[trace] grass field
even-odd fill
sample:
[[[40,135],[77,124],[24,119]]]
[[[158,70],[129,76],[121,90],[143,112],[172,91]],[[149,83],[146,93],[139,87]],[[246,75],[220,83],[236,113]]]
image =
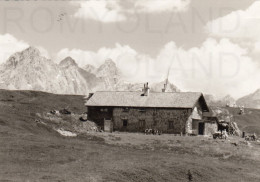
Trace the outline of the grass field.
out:
[[[45,113],[55,109],[57,110],[67,108],[74,113],[79,114],[85,112],[83,96],[73,96],[55,95],[41,92],[21,91],[10,91],[0,90],[0,181],[112,181],[141,181],[139,182],[165,181],[260,181],[260,142],[245,142],[243,139],[234,137],[227,140],[214,140],[208,137],[185,137],[169,135],[154,136],[137,133],[96,133],[92,132],[78,135],[77,137],[65,137],[60,135],[50,127],[34,122],[37,117],[37,113]],[[249,121],[245,123],[253,122],[253,127],[257,122]],[[242,119],[240,125],[243,126]]]

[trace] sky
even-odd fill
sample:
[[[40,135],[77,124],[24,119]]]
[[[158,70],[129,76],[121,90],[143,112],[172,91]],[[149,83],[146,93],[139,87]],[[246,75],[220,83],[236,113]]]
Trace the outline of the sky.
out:
[[[80,67],[90,64],[98,67],[107,59],[112,59],[122,71],[125,79],[132,82],[155,82],[164,80],[167,76],[168,69],[170,69],[169,80],[183,91],[197,91],[212,94],[219,98],[228,94],[236,98],[249,94],[260,88],[260,2],[253,0],[134,0],[91,0],[81,1],[0,1],[0,63],[4,63],[14,52],[21,51],[29,46],[34,46],[40,49],[42,55],[49,58],[58,63],[67,56],[74,58]]]

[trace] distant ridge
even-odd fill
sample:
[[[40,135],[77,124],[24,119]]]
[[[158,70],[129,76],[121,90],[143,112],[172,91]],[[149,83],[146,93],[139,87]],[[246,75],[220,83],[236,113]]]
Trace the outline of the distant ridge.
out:
[[[143,87],[143,83],[132,83],[124,80],[121,71],[113,60],[108,59],[97,68],[92,65],[87,65],[82,68],[78,66],[77,62],[71,57],[66,57],[57,64],[41,55],[40,51],[34,47],[30,47],[20,52],[15,53],[9,57],[9,59],[4,64],[0,65],[0,89],[19,90],[30,90],[41,91],[58,94],[86,95],[91,92],[100,91],[141,91]],[[253,93],[236,100],[232,96],[228,95],[220,99],[217,99],[213,96],[209,94],[204,94],[205,98],[207,101],[208,105],[217,106],[236,105],[251,108],[256,108],[260,109],[260,88]],[[167,80],[162,80],[164,81],[149,84],[151,92],[161,92]],[[180,92],[180,89],[168,81],[166,92]]]
[[[248,108],[253,108],[260,109],[260,89],[257,90],[253,93],[243,97],[237,100],[237,103],[240,105],[242,105]]]
[[[66,57],[57,64],[41,55],[39,50],[34,47],[30,47],[20,52],[13,54],[4,64],[0,66],[0,88],[14,90],[32,90],[41,91],[59,94],[69,94],[84,95],[99,90],[104,90],[141,91],[144,83],[129,83],[122,79],[122,74],[113,60],[109,59],[105,60],[105,62],[97,68],[91,65],[87,65],[81,69],[72,57]],[[160,83],[151,84],[151,90],[160,91],[163,87],[163,82],[158,82]],[[170,83],[169,84],[169,91],[178,91],[177,87]]]

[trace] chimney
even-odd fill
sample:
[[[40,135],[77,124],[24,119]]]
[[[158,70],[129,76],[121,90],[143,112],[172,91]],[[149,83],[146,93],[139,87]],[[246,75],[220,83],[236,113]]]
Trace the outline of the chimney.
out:
[[[143,95],[145,96],[149,96],[150,88],[148,86],[148,81],[145,85],[144,83]]]
[[[164,89],[163,87],[162,92],[166,92],[166,84],[164,84]]]

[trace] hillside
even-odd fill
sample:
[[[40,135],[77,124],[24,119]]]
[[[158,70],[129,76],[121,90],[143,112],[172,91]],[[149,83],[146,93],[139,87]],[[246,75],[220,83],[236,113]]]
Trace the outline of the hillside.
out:
[[[256,142],[247,143],[242,138],[230,138],[227,140],[216,140],[206,137],[184,137],[164,134],[160,136],[154,136],[135,133],[91,133],[79,134],[75,137],[66,137],[62,136],[46,123],[54,122],[58,126],[65,123],[69,126],[74,115],[83,113],[87,110],[84,106],[84,97],[76,95],[57,95],[48,93],[31,91],[14,91],[0,90],[0,169],[0,181],[113,181],[120,181],[124,182],[131,181],[191,181],[189,180],[202,182],[217,181],[260,181],[260,171],[258,167],[260,164],[260,145]],[[66,116],[67,120],[53,120],[50,118],[39,118],[39,114],[43,115],[52,110],[58,110],[66,108],[73,113]],[[256,112],[252,112],[250,119],[257,118]]]
[[[225,109],[228,109],[230,113],[230,114],[234,115],[234,120],[238,125],[241,131],[243,131],[247,133],[252,133],[250,134],[256,133],[259,137],[260,135],[260,109],[255,109],[247,108],[245,109],[245,113],[241,115],[239,113],[239,108],[233,108],[225,107]]]
[[[57,95],[49,93],[32,91],[14,91],[0,90],[0,112],[1,131],[5,133],[11,133],[22,134],[25,132],[32,132],[32,134],[42,133],[48,135],[48,131],[42,130],[42,128],[38,128],[35,121],[38,117],[35,115],[38,113],[46,113],[52,110],[58,109],[58,110],[62,109],[67,108],[73,112],[77,113],[81,113],[86,112],[83,101],[83,96],[72,95],[68,96],[64,95]]]
[[[240,105],[242,105],[248,108],[253,108],[260,109],[260,89],[257,90],[253,93],[243,97],[239,99],[238,99],[237,103]]]

